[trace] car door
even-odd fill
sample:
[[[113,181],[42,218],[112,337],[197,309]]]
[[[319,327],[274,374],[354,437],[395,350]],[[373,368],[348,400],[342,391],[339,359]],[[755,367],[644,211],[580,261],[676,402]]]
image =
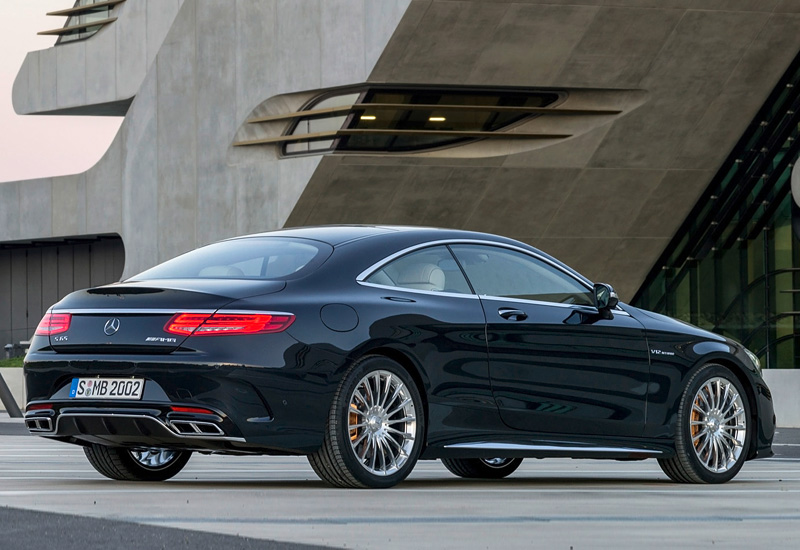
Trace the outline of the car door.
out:
[[[374,289],[362,295],[369,297],[368,307],[359,307],[361,322],[368,326],[372,341],[391,347],[398,347],[417,359],[426,381],[431,430],[428,440],[463,434],[465,430],[479,430],[502,425],[491,389],[485,334],[485,316],[479,299],[471,290],[461,270],[445,245],[418,248],[390,258],[381,265],[367,270],[368,275],[359,278],[360,283]]]
[[[602,313],[594,307],[593,291],[589,286],[553,262],[516,248],[478,244],[457,244],[450,247],[480,299],[486,316],[491,383],[502,419],[509,427],[533,432],[584,435],[641,435],[645,423],[647,386],[649,378],[649,357],[643,326],[620,308]]]

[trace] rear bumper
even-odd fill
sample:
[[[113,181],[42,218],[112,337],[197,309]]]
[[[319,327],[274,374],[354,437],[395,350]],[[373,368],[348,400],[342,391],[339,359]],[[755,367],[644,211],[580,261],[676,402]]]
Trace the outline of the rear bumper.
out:
[[[91,443],[127,447],[163,447],[203,451],[272,454],[305,454],[316,451],[321,446],[326,419],[337,382],[334,362],[328,356],[308,363],[313,354],[306,352],[303,362],[275,367],[266,367],[226,363],[189,362],[187,356],[118,356],[114,357],[68,356],[61,354],[29,354],[25,367],[26,386],[29,398],[25,422],[32,434],[83,445]],[[99,400],[70,398],[68,389],[75,377],[132,377],[146,380],[142,400]],[[212,414],[198,414],[174,411],[172,407],[197,407],[209,410]],[[285,359],[294,355],[285,352]]]
[[[115,408],[84,406],[74,406],[70,404],[52,403],[53,409],[35,410],[25,414],[25,423],[32,434],[76,442],[128,447],[163,447],[214,451],[233,450],[247,441],[242,437],[231,434],[239,432],[230,420],[218,414],[198,414],[176,413],[163,406]]]

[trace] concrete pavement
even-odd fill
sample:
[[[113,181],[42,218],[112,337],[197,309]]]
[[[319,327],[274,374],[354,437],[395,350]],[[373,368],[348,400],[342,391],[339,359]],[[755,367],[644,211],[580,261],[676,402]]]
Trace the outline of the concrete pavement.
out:
[[[503,481],[465,481],[452,476],[437,462],[421,462],[407,481],[393,490],[332,490],[319,481],[303,458],[194,456],[182,473],[166,483],[123,483],[104,479],[91,468],[79,448],[35,437],[0,435],[0,506],[43,512],[77,515],[81,518],[42,517],[81,529],[106,529],[105,520],[125,521],[129,540],[164,541],[163,547],[176,547],[169,542],[205,533],[246,537],[259,540],[353,548],[407,549],[411,548],[621,548],[711,548],[794,547],[800,535],[800,430],[782,430],[778,437],[777,458],[749,462],[733,482],[719,486],[680,485],[669,482],[654,461],[622,462],[559,459],[526,460],[516,474]],[[33,514],[27,528],[14,529],[16,540],[30,541],[43,527]],[[1,510],[0,525],[22,525],[18,512]],[[81,549],[106,548],[97,539],[89,537]],[[185,529],[191,533],[152,530],[166,527]],[[3,433],[18,421],[0,422]],[[7,539],[3,549],[15,548]]]

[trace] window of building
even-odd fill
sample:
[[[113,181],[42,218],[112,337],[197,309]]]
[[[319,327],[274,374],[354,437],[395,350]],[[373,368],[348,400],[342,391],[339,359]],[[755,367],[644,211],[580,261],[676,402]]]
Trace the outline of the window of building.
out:
[[[574,114],[609,115],[619,111],[584,109],[551,109],[566,98],[566,92],[536,90],[456,87],[438,88],[417,86],[393,87],[372,85],[353,88],[340,92],[323,94],[297,112],[266,116],[247,120],[251,124],[271,123],[286,121],[286,130],[280,135],[236,142],[236,146],[269,144],[278,145],[285,156],[331,152],[344,153],[403,153],[423,151],[494,138],[535,140],[568,138],[570,134],[528,133],[521,131],[507,132],[512,126],[544,114]]]
[[[335,137],[329,136],[343,127],[348,118],[349,110],[341,110],[342,106],[346,108],[358,102],[361,93],[352,93],[341,95],[337,95],[323,99],[314,105],[313,110],[322,113],[316,116],[308,116],[297,120],[292,133],[296,135],[305,135],[312,136],[324,133],[330,137],[320,139],[292,142],[287,142],[285,146],[285,153],[290,155],[326,152],[332,150],[335,144]]]
[[[357,132],[342,136],[336,146],[338,151],[367,152],[404,152],[446,146],[480,138],[468,133],[485,133],[494,132],[540,113],[525,110],[529,108],[542,108],[555,102],[560,97],[554,93],[496,93],[461,91],[397,90],[378,90],[367,91],[348,119],[345,128]]]
[[[800,153],[800,59],[799,55],[787,71],[659,260],[632,301],[636,305],[672,316],[738,340],[752,350],[767,368],[794,368],[800,355],[800,208],[795,205],[791,193],[791,173]]]
[[[40,32],[39,35],[58,35],[57,45],[85,39],[90,37],[100,30],[103,26],[117,20],[110,15],[115,6],[126,0],[77,0],[72,8],[50,12],[46,15],[55,16],[66,16],[67,20],[62,28]]]

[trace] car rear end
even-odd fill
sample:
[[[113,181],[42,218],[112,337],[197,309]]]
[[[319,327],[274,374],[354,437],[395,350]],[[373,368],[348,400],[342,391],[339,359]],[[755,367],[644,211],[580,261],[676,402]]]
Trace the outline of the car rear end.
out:
[[[288,406],[287,395],[306,390],[302,359],[308,349],[288,333],[297,313],[276,307],[289,279],[298,278],[310,262],[319,265],[330,253],[329,247],[315,243],[318,254],[298,267],[286,264],[286,254],[277,259],[263,250],[264,242],[237,243],[238,254],[225,256],[230,246],[201,262],[184,261],[185,266],[144,274],[124,283],[75,292],[51,308],[38,327],[25,360],[25,373],[28,401],[24,420],[31,433],[82,445],[95,444],[113,447],[158,448],[237,452],[301,452],[315,444],[314,437],[290,437],[285,423],[275,421],[275,408],[280,406],[283,420],[297,416]],[[272,266],[274,277],[257,265],[256,259]],[[302,435],[303,420],[297,423]]]

